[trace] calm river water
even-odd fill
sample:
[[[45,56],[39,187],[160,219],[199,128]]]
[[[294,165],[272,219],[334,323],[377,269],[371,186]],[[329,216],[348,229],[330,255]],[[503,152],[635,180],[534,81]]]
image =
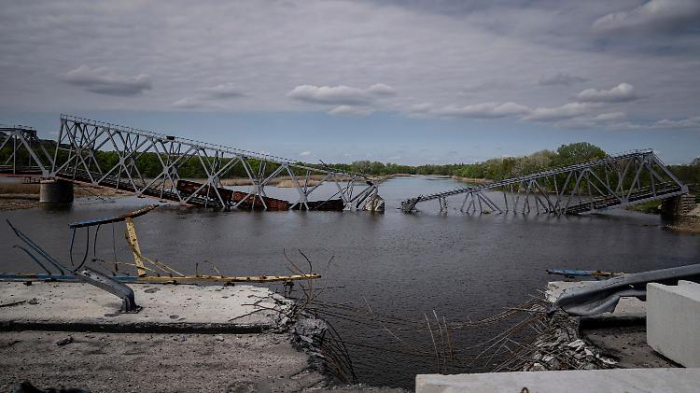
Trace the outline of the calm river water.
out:
[[[298,263],[302,261],[295,250],[300,249],[314,261],[316,270],[325,273],[323,281],[313,284],[316,288],[328,285],[322,296],[324,301],[365,307],[369,304],[374,312],[419,321],[434,313],[451,321],[462,321],[490,315],[523,302],[543,289],[549,279],[546,268],[598,269],[633,272],[700,262],[700,236],[678,234],[664,229],[658,216],[619,211],[603,215],[564,217],[507,214],[467,215],[452,210],[446,215],[438,213],[437,202],[425,204],[420,213],[404,214],[396,209],[403,198],[454,188],[461,185],[451,179],[435,177],[412,177],[388,180],[380,186],[380,192],[387,202],[386,214],[372,214],[365,212],[217,212],[176,207],[158,209],[136,221],[143,253],[169,263],[174,267],[193,273],[195,261],[200,261],[200,273],[209,269],[201,261],[210,260],[226,275],[289,274],[282,252],[285,248]],[[348,345],[359,381],[377,385],[413,387],[414,374],[435,372],[435,358],[428,356],[414,356],[406,351],[387,352],[370,347],[385,347],[394,339],[382,327],[329,318]],[[129,197],[106,203],[99,200],[83,200],[76,202],[71,210],[51,212],[39,209],[0,212],[0,217],[9,219],[54,255],[67,263],[69,242],[68,222],[119,214],[154,201]],[[3,220],[0,230],[0,272],[36,271],[25,255],[11,247],[18,242]],[[403,347],[432,345],[426,331],[396,330],[402,339],[411,341]],[[113,259],[111,227],[102,227],[97,253],[105,259]],[[467,347],[493,335],[496,331],[483,331],[454,338],[453,347]],[[118,259],[129,260],[121,223],[116,230]],[[294,190],[280,190],[280,194],[294,195]],[[334,260],[327,272],[326,263],[332,255]]]

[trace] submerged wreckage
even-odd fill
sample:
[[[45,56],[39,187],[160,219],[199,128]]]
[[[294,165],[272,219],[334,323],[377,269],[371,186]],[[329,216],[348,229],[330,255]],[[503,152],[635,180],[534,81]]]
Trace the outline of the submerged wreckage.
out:
[[[213,264],[212,267],[219,275],[202,275],[196,271],[194,275],[186,275],[160,261],[149,258],[142,254],[133,220],[144,215],[158,206],[148,206],[135,211],[115,217],[76,222],[69,225],[71,232],[70,268],[53,257],[8,220],[8,224],[25,246],[16,245],[15,247],[25,252],[45,273],[33,274],[20,273],[0,274],[0,280],[27,281],[39,280],[46,281],[78,281],[85,282],[105,290],[121,298],[123,302],[121,311],[136,312],[140,309],[136,304],[133,291],[122,283],[148,282],[152,283],[211,282],[231,283],[238,282],[289,282],[300,280],[319,279],[320,275],[312,272],[306,273],[299,271],[292,275],[228,276],[221,274]],[[93,257],[99,230],[102,225],[124,222],[126,226],[125,238],[133,254],[134,263],[113,261],[114,269],[110,274],[86,266],[90,250],[90,228],[96,227],[93,241]],[[87,237],[85,253],[80,262],[76,263],[73,259],[73,251],[77,230],[85,229]],[[136,268],[136,276],[119,272],[119,264]],[[105,261],[92,257],[91,262]]]

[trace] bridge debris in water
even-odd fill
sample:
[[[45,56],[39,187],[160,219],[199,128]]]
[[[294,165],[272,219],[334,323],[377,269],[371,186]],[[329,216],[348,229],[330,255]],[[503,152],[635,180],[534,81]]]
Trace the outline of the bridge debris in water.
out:
[[[312,272],[304,273],[300,271],[292,275],[227,276],[222,274],[212,263],[211,267],[219,274],[213,275],[199,274],[197,261],[195,264],[195,275],[185,275],[162,262],[147,257],[142,254],[133,220],[153,210],[157,206],[149,206],[120,216],[72,223],[70,227],[72,235],[70,253],[70,268],[52,256],[8,221],[15,234],[26,246],[14,246],[25,252],[45,273],[35,274],[14,273],[10,274],[0,274],[0,280],[11,281],[30,281],[34,280],[51,281],[83,281],[122,298],[122,311],[131,312],[140,310],[135,301],[133,290],[121,283],[130,282],[176,283],[181,282],[220,282],[224,283],[243,282],[267,282],[304,280],[319,279],[320,275]],[[101,226],[125,221],[126,227],[126,240],[134,256],[134,263],[98,259],[94,252],[97,248],[97,235]],[[80,263],[73,260],[76,231],[83,228],[86,232],[85,252]],[[101,262],[107,265],[113,264],[114,270],[109,275],[86,265],[90,251],[91,242],[93,247],[93,263]],[[136,269],[136,276],[119,272],[119,266],[130,266]],[[90,230],[95,226],[94,239],[91,239]]]
[[[317,210],[309,200],[323,184],[334,185],[338,192],[329,199],[338,198],[342,201],[344,210],[360,210],[365,200],[378,192],[378,186],[364,175],[340,170],[322,165],[315,166],[275,156],[131,128],[62,114],[60,128],[54,157],[44,158],[34,154],[50,177],[58,178],[127,190],[138,196],[148,196],[182,203],[218,208],[232,208],[274,210],[300,209],[307,210]],[[265,190],[275,178],[288,177],[299,198],[293,203],[269,198]],[[250,191],[240,194],[233,193],[223,187],[222,179],[235,175],[246,179]],[[182,180],[180,172],[183,166],[205,174],[205,182],[199,183]],[[151,166],[155,163],[158,173],[150,178],[145,176],[145,157],[149,157]],[[98,156],[106,150],[116,154],[116,160],[98,160]]]
[[[577,214],[633,205],[649,201],[669,198],[688,193],[688,186],[682,183],[661,161],[652,150],[637,150],[607,157],[601,159],[496,182],[485,185],[467,187],[406,199],[401,204],[401,208],[405,213],[416,210],[416,204],[434,200],[439,202],[441,213],[448,210],[448,196],[465,195],[459,211],[467,213],[484,213],[499,212],[529,213],[534,210],[538,213],[565,214]]]

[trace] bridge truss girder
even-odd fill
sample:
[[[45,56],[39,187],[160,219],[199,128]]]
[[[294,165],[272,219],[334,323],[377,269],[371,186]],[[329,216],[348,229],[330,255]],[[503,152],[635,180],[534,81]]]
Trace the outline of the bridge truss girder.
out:
[[[0,151],[6,148],[10,148],[10,154],[0,162],[0,172],[13,175],[18,175],[34,173],[39,173],[43,176],[48,176],[53,161],[51,156],[42,143],[41,139],[37,135],[37,131],[32,128],[23,126],[0,126]],[[22,153],[26,153],[27,158],[27,162],[18,162]]]
[[[337,191],[331,198],[338,197],[342,199],[346,209],[351,210],[359,209],[367,198],[378,192],[377,186],[363,175],[326,168],[321,169],[275,156],[171,136],[61,114],[61,124],[51,172],[53,176],[131,191],[138,195],[143,195],[176,201],[184,204],[195,203],[208,207],[237,208],[250,197],[257,199],[267,209],[264,197],[267,197],[266,188],[277,177],[288,176],[298,194],[298,199],[292,206],[302,205],[308,210],[309,198],[324,184],[334,184]],[[222,181],[235,168],[242,169],[251,187],[245,198],[237,202],[226,200],[218,190],[224,188]],[[176,186],[181,177],[183,165],[193,165],[204,172],[206,177],[197,190],[190,193],[182,193]],[[151,178],[145,178],[139,166],[139,159],[149,154],[157,158],[158,174]],[[116,153],[116,161],[102,168],[97,157],[99,151]],[[322,175],[321,180],[313,180],[312,175]]]
[[[459,211],[466,213],[505,212],[526,213],[575,214],[628,206],[671,197],[687,193],[689,189],[661,161],[652,150],[638,150],[592,161],[474,187],[468,187],[407,199],[402,202],[401,207],[404,212],[415,211],[417,204],[433,200],[438,200],[441,212],[446,212],[448,208],[447,198],[459,195],[464,195]]]

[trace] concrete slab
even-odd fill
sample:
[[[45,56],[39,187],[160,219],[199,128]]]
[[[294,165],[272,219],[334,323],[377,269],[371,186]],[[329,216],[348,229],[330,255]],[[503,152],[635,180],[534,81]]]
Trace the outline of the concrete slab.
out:
[[[647,342],[653,349],[674,361],[686,367],[700,367],[700,284],[687,281],[679,281],[677,286],[670,286],[654,283],[647,284],[647,300],[648,304],[647,327]]]
[[[514,393],[526,391],[534,393],[583,393],[594,392],[598,393],[641,392],[665,392],[686,393],[697,392],[700,381],[700,369],[676,369],[634,369],[574,371],[523,372],[449,375],[417,375],[416,380],[416,393],[478,392],[483,393]]]
[[[137,314],[119,313],[121,300],[117,297],[88,284],[80,283],[56,283],[36,282],[29,286],[15,282],[0,282],[0,328],[13,330],[32,329],[59,330],[79,330],[151,332],[189,331],[196,332],[256,332],[277,326],[278,320],[283,317],[279,312],[289,308],[292,302],[266,288],[246,285],[224,287],[218,286],[128,284],[134,290],[137,303],[144,308]]]

